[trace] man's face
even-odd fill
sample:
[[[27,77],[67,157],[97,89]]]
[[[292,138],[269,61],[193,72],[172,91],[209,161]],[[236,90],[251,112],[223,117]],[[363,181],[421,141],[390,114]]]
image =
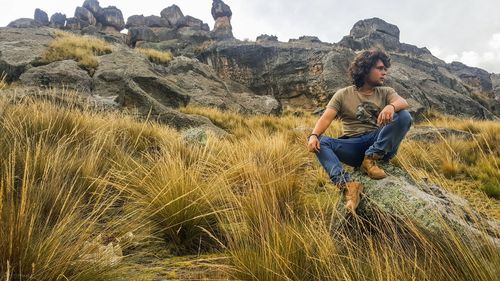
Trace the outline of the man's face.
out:
[[[367,77],[365,82],[370,85],[375,87],[376,86],[381,86],[384,84],[385,78],[387,71],[387,69],[384,64],[381,60],[378,60],[374,66],[371,69]]]

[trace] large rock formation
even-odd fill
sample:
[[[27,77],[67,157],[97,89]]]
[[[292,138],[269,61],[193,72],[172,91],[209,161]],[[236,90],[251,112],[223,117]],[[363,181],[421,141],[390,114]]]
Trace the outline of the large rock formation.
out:
[[[326,104],[336,90],[350,84],[346,69],[358,51],[373,47],[381,47],[388,51],[392,58],[392,65],[387,83],[410,102],[414,116],[431,109],[454,115],[490,119],[500,115],[500,78],[483,70],[466,66],[460,63],[447,64],[434,56],[425,48],[421,48],[399,42],[400,28],[377,18],[357,21],[348,35],[336,44],[324,43],[315,36],[302,36],[297,39],[290,39],[288,43],[280,42],[273,36],[260,36],[256,42],[244,42],[234,39],[230,22],[232,15],[230,7],[220,0],[213,0],[211,12],[216,24],[211,32],[207,24],[198,19],[184,14],[178,6],[173,5],[161,11],[161,17],[137,15],[129,17],[125,26],[121,12],[117,7],[100,8],[98,0],[87,0],[75,10],[75,17],[66,19],[64,15],[56,14],[51,18],[51,26],[70,29],[80,33],[100,37],[110,42],[125,43],[132,47],[151,48],[171,52],[176,56],[185,56],[198,59],[213,68],[219,78],[229,84],[234,83],[246,88],[243,92],[275,97],[281,104],[313,110]],[[17,27],[30,27],[42,25],[37,21],[22,19],[11,24]],[[10,74],[8,79],[17,79],[24,68],[9,67],[0,65]],[[127,38],[117,32],[126,26],[129,31]]]
[[[229,6],[225,4],[222,0],[213,0],[211,12],[213,17],[215,21],[214,28],[212,32],[212,37],[216,39],[222,40],[227,39],[233,39],[232,29],[231,22],[232,12]]]
[[[7,26],[7,27],[16,28],[31,28],[40,26],[40,24],[34,20],[29,18],[21,18],[10,22]]]
[[[61,13],[56,13],[52,15],[50,19],[50,26],[54,28],[64,28],[66,23],[66,19],[67,19],[66,15]]]
[[[74,17],[82,21],[87,23],[89,25],[95,25],[97,24],[97,20],[94,15],[91,11],[83,7],[77,7],[75,11],[75,13]]]
[[[88,73],[80,68],[74,60],[65,60],[51,63],[47,65],[31,68],[25,72],[20,77],[21,84],[31,86],[54,87],[63,87],[85,92],[89,92],[92,90],[93,86],[92,78],[88,74]]]
[[[183,18],[185,16],[184,15],[181,10],[177,5],[172,5],[162,10],[160,14],[161,14],[161,17],[165,19],[169,22],[171,26],[177,26],[177,22]]]
[[[39,25],[44,26],[48,26],[49,24],[49,19],[47,13],[42,10],[37,8],[34,13],[34,19]]]
[[[256,44],[237,41],[215,42],[202,52],[198,57],[204,62],[212,66],[220,76],[243,84],[258,94],[273,95],[285,105],[310,109],[325,105],[336,90],[350,84],[347,74],[347,68],[358,50],[379,46],[386,49],[392,57],[392,66],[389,71],[388,85],[394,87],[398,93],[409,101],[415,114],[419,114],[425,110],[432,109],[454,115],[490,119],[495,118],[493,107],[477,100],[473,93],[479,91],[491,89],[491,79],[487,74],[477,70],[471,71],[462,69],[457,65],[451,66],[435,57],[426,48],[419,48],[399,42],[399,29],[394,25],[387,23],[380,19],[376,18],[357,22],[349,35],[337,44],[327,44],[314,37],[305,36],[287,43],[277,42],[277,40],[259,40]]]
[[[98,22],[102,24],[105,27],[110,26],[108,27],[112,27],[116,29],[116,31],[121,31],[124,27],[125,25],[123,16],[121,10],[120,10],[114,6],[108,6],[110,7],[103,8],[102,11],[102,15],[97,16]]]
[[[15,81],[19,79],[20,75],[30,68],[36,65],[48,45],[53,39],[53,30],[46,28],[26,28],[21,31],[13,28],[0,28],[0,73],[5,73],[7,82]]]

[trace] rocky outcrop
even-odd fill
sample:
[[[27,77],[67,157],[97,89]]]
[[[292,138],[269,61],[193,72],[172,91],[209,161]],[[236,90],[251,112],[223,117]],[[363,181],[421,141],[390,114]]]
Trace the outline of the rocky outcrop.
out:
[[[11,82],[19,79],[19,76],[27,70],[37,64],[48,45],[53,39],[53,34],[51,30],[47,28],[27,28],[20,30],[12,28],[0,28],[0,73],[5,73],[7,82]]]
[[[103,13],[102,9],[100,6],[99,2],[96,0],[85,0],[82,6],[88,10],[96,17],[102,17]]]
[[[29,18],[21,18],[10,22],[7,26],[7,27],[14,28],[34,28],[40,26],[40,24],[34,20]]]
[[[122,13],[119,9],[114,6],[108,6],[110,7],[103,8],[102,11],[102,15],[97,17],[98,21],[105,27],[110,26],[108,27],[112,27],[116,29],[116,31],[121,31],[124,27],[125,26],[124,19]]]
[[[82,20],[78,18],[73,17],[71,18],[67,18],[66,22],[65,29],[74,30],[80,30],[85,28],[89,26],[89,23],[86,21]]]
[[[353,173],[353,178],[364,185],[364,193],[360,204],[357,210],[361,223],[375,227],[382,227],[387,224],[387,220],[391,219],[404,225],[408,220],[418,228],[433,235],[438,236],[449,233],[450,229],[461,239],[469,245],[480,245],[479,241],[489,243],[500,250],[500,223],[489,219],[483,215],[473,210],[466,200],[447,192],[443,189],[436,185],[428,183],[425,179],[418,183],[412,180],[409,175],[400,169],[389,164],[382,166],[390,175],[383,180],[372,180],[358,172]],[[340,204],[339,209],[341,213],[345,213],[345,209]]]
[[[87,25],[95,25],[97,24],[97,20],[92,12],[87,9],[83,7],[77,7],[75,11],[75,18],[87,23]]]
[[[152,15],[151,16],[145,17],[145,21],[144,25],[150,27],[171,27],[170,23],[165,19],[158,16]]]
[[[31,68],[25,72],[20,77],[20,81],[22,85],[48,87],[62,87],[86,92],[90,92],[93,88],[92,83],[93,85],[92,79],[87,72],[81,69],[75,61],[71,60],[64,60],[51,63],[47,65]]]
[[[336,90],[349,83],[347,75],[347,68],[354,55],[352,51],[339,49],[333,50],[331,44],[318,44],[313,48],[306,42],[287,43],[268,41],[259,44],[234,41],[227,41],[223,42],[216,42],[200,54],[199,58],[204,62],[213,67],[220,77],[238,82],[244,85],[257,94],[274,96],[285,106],[298,107],[313,110],[321,104],[326,103]]]
[[[263,35],[259,35],[256,39],[256,43],[260,43],[259,44],[267,42],[278,42],[278,37],[273,35],[261,34]]]
[[[183,18],[185,16],[184,15],[181,10],[177,5],[172,5],[162,10],[160,14],[161,14],[161,17],[165,19],[169,22],[171,26],[177,26],[177,22]]]
[[[480,100],[472,94],[479,89],[492,89],[491,80],[487,74],[477,70],[459,70],[432,56],[428,50],[399,42],[399,28],[376,18],[357,22],[351,31],[350,35],[338,44],[322,43],[317,37],[305,36],[284,43],[262,37],[255,43],[236,41],[216,41],[201,53],[197,57],[213,67],[221,77],[233,80],[246,86],[258,94],[274,96],[284,105],[312,110],[325,105],[337,90],[350,84],[347,74],[347,69],[357,50],[365,49],[377,46],[385,48],[393,59],[387,81],[388,86],[394,87],[398,93],[409,101],[413,114],[417,115],[431,109],[453,115],[486,119],[495,119],[496,106],[486,106],[487,102]],[[470,77],[471,82],[464,81],[461,77]]]
[[[231,19],[232,13],[230,7],[220,0],[214,0],[212,4],[212,8],[211,12],[213,17],[215,21],[214,28],[212,31],[212,37],[218,40],[233,39],[234,37],[232,32]]]
[[[357,21],[351,30],[349,35],[344,37],[338,44],[351,49],[356,50],[368,49],[372,47],[381,47],[386,50],[393,51],[417,53],[417,54],[422,55],[426,54],[430,55],[430,51],[425,48],[419,48],[409,45],[400,43],[400,29],[395,25],[388,23],[381,19],[377,18],[368,19]]]
[[[169,80],[174,81],[177,86],[181,88],[190,97],[189,104],[203,106],[216,107],[223,110],[228,110],[245,114],[256,114],[275,115],[281,113],[281,105],[271,96],[258,96],[254,94],[247,88],[237,83],[220,79],[210,67],[196,60],[185,57],[176,57],[170,64],[167,69],[168,73],[166,76]]]
[[[492,89],[496,100],[500,100],[500,74],[494,74],[494,73],[490,75],[490,78],[492,82]]]
[[[473,140],[474,136],[471,132],[454,129],[448,128],[435,127],[425,126],[413,126],[410,130],[406,136],[406,139],[411,140],[423,142],[435,142],[443,139],[444,138],[448,138],[452,137],[456,139],[466,140],[468,141]]]
[[[221,0],[214,0],[212,4],[211,13],[214,19],[216,19],[220,17],[226,17],[231,18],[232,16],[232,12],[229,6],[226,4]]]
[[[287,43],[279,42],[276,37],[264,35],[257,38],[257,42],[242,42],[233,37],[231,23],[232,13],[230,7],[220,0],[213,0],[211,13],[215,20],[215,27],[211,32],[207,24],[196,18],[183,14],[179,6],[173,5],[161,11],[161,17],[137,15],[129,17],[125,26],[121,12],[117,7],[100,8],[98,0],[87,0],[75,10],[75,17],[66,19],[64,15],[56,14],[51,17],[51,26],[75,30],[82,34],[96,36],[114,43],[126,43],[132,47],[151,48],[171,52],[176,56],[185,56],[197,59],[211,67],[216,73],[212,79],[215,86],[225,82],[226,92],[241,95],[240,99],[256,104],[262,101],[252,95],[272,97],[282,105],[312,110],[323,107],[337,90],[350,84],[346,69],[357,51],[377,46],[385,48],[393,59],[386,83],[409,101],[414,117],[430,109],[458,116],[492,119],[500,115],[500,78],[477,68],[471,68],[459,63],[448,64],[432,55],[427,49],[399,42],[400,31],[398,27],[377,18],[363,20],[356,23],[349,34],[337,44],[325,43],[315,36],[303,36],[297,39],[292,39]],[[0,54],[0,70],[5,69],[9,78],[15,80],[27,69],[37,64],[35,59],[27,63],[15,63],[6,58],[16,50]],[[222,108],[231,108],[243,112],[249,107],[240,102],[229,102],[226,98],[216,95],[202,102]],[[39,26],[38,21],[20,20],[15,26]],[[130,32],[127,37],[117,31],[126,26]],[[0,42],[4,46],[12,46],[12,41]],[[277,112],[268,108],[258,112]],[[189,96],[193,103],[199,96]],[[233,90],[229,85],[239,85]]]
[[[56,13],[52,15],[50,19],[50,26],[54,28],[64,28],[66,23],[66,15],[65,15],[61,13]]]
[[[34,19],[39,25],[44,26],[48,26],[49,24],[49,19],[47,13],[42,10],[37,8],[34,13]]]
[[[144,26],[136,26],[128,28],[128,36],[127,43],[131,46],[136,46],[136,43],[139,41],[158,42],[159,41],[158,37],[153,31],[151,28]]]
[[[153,104],[150,99],[166,107],[175,108],[189,104],[214,107],[246,113],[278,114],[281,108],[278,102],[272,97],[247,97],[253,93],[241,85],[227,83],[216,76],[215,72],[209,67],[194,59],[182,57],[177,57],[166,67],[154,65],[134,51],[124,48],[120,48],[111,54],[102,56],[100,64],[94,76],[95,88],[94,92],[102,96],[116,96],[124,107],[142,107]],[[137,102],[144,99],[150,102]]]
[[[447,65],[447,69],[452,73],[457,76],[463,81],[466,86],[470,87],[471,90],[475,92],[491,92],[493,89],[492,81],[489,73],[484,70],[479,68],[466,66],[465,64],[458,62],[453,62]]]
[[[290,38],[289,43],[299,42],[308,43],[323,43],[318,37],[314,36],[302,36],[297,39],[291,39]]]

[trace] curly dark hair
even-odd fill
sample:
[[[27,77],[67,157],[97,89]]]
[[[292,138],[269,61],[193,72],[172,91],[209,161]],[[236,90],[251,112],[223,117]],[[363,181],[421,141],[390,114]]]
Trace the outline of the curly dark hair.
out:
[[[373,49],[371,50],[367,50],[360,53],[356,56],[354,60],[351,64],[348,70],[351,81],[356,87],[360,88],[364,83],[365,79],[369,73],[371,69],[375,65],[378,60],[382,61],[386,68],[389,68],[391,64],[389,56],[381,49]]]

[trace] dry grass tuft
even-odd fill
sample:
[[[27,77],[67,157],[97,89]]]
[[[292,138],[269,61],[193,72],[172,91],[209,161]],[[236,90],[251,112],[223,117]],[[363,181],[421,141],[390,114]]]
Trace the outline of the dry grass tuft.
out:
[[[158,50],[146,48],[136,48],[135,50],[142,54],[146,55],[150,62],[167,66],[169,62],[173,59],[173,56],[171,52],[160,51]]]
[[[60,31],[56,33],[56,38],[50,44],[48,48],[42,56],[41,63],[48,63],[70,59],[78,62],[79,66],[87,70],[93,69],[97,68],[98,64],[97,56],[111,53],[112,51],[111,47],[104,41],[95,37],[85,36],[80,36],[70,33]]]

